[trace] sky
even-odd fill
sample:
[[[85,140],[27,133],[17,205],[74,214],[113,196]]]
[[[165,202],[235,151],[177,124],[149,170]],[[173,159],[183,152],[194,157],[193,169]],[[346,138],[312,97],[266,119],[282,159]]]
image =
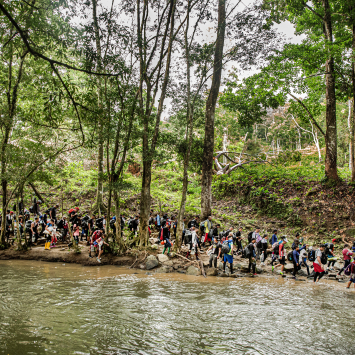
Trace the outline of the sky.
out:
[[[294,32],[294,26],[289,22],[284,22],[275,26],[280,33],[284,35],[289,42],[294,43],[298,43],[302,40],[302,36],[296,36]],[[211,42],[215,40],[216,33],[208,29],[206,24],[206,31],[204,31],[204,38],[201,39],[204,41]],[[241,79],[249,76],[254,74],[257,70],[256,68],[248,71],[239,71],[237,76]],[[169,111],[171,107],[169,98],[166,98],[165,101],[166,108],[163,114],[163,120],[167,119],[169,115]],[[101,0],[100,3],[101,4],[108,9],[110,9],[113,1],[117,5],[120,1],[120,0]],[[222,73],[222,82],[228,72],[236,63],[231,62],[227,64]],[[243,0],[238,7],[241,10],[255,2],[255,0]],[[232,3],[230,3],[231,6],[233,2],[235,3],[239,0],[232,0]],[[221,86],[220,91],[223,91],[223,86]],[[157,95],[158,98],[161,95]]]

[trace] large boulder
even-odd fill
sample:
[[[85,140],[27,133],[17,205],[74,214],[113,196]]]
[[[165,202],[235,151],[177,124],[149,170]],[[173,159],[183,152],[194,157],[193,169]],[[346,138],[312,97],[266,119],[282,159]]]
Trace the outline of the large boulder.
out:
[[[151,255],[147,257],[146,264],[146,269],[148,270],[152,269],[157,266],[159,265],[159,261],[158,260],[154,255]]]
[[[188,267],[186,274],[188,275],[199,276],[200,274],[200,269],[197,268],[193,266],[189,266],[191,267]]]
[[[157,255],[159,262],[163,263],[169,261],[169,257],[164,254],[159,254]]]
[[[343,265],[343,263],[342,263],[338,261],[337,261],[334,266],[334,268],[338,269],[338,270],[342,269]]]
[[[217,276],[218,274],[218,270],[215,268],[209,268],[208,270],[207,268],[206,275],[207,276]]]
[[[172,260],[167,260],[169,261],[163,262],[164,267],[165,266],[173,267],[174,264]]]

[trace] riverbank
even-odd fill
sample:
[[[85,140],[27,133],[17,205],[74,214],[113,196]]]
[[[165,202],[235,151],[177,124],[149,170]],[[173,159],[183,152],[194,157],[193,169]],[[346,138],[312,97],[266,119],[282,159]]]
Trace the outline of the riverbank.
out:
[[[151,250],[144,251],[130,250],[123,256],[116,256],[108,253],[103,255],[100,264],[95,257],[89,258],[89,246],[81,244],[79,254],[72,249],[69,249],[66,244],[59,244],[57,247],[50,250],[45,250],[43,245],[34,246],[30,249],[26,251],[17,251],[14,246],[6,250],[0,250],[0,260],[32,260],[48,262],[68,263],[100,267],[104,265],[123,266],[132,270],[136,270],[145,271],[148,275],[155,274],[183,274],[195,276],[201,276],[202,280],[203,276],[212,277],[230,278],[251,277],[271,277],[277,279],[282,277],[287,278],[292,278],[293,264],[288,262],[285,266],[284,275],[279,275],[280,267],[273,272],[270,264],[271,260],[269,256],[264,265],[257,261],[257,275],[253,276],[248,273],[248,261],[238,256],[234,256],[234,271],[232,275],[227,265],[225,274],[223,271],[223,264],[219,259],[217,268],[209,268],[209,256],[205,253],[199,254],[200,262],[193,260],[186,260],[183,246],[180,254],[171,253],[170,256],[162,255],[162,246],[153,245]],[[338,277],[337,274],[343,264],[337,261],[334,271],[330,271],[324,278],[336,282],[343,282],[348,281],[346,277]],[[303,268],[298,272],[297,279],[300,281],[314,280],[308,276],[306,270],[307,269]],[[313,265],[309,261],[309,266]]]

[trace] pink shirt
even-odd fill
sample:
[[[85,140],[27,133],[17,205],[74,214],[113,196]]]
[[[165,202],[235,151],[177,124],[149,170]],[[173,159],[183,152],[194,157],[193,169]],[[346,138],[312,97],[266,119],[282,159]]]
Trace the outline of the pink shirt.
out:
[[[343,252],[342,250],[344,260],[350,260],[352,255],[353,255],[353,253],[347,249],[345,248],[344,247]]]

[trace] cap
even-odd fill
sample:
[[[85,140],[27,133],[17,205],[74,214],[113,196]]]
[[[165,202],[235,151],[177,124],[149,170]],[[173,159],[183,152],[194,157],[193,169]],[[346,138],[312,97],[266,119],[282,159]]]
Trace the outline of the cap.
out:
[[[336,242],[336,238],[333,238],[332,241],[332,243],[335,243]]]

